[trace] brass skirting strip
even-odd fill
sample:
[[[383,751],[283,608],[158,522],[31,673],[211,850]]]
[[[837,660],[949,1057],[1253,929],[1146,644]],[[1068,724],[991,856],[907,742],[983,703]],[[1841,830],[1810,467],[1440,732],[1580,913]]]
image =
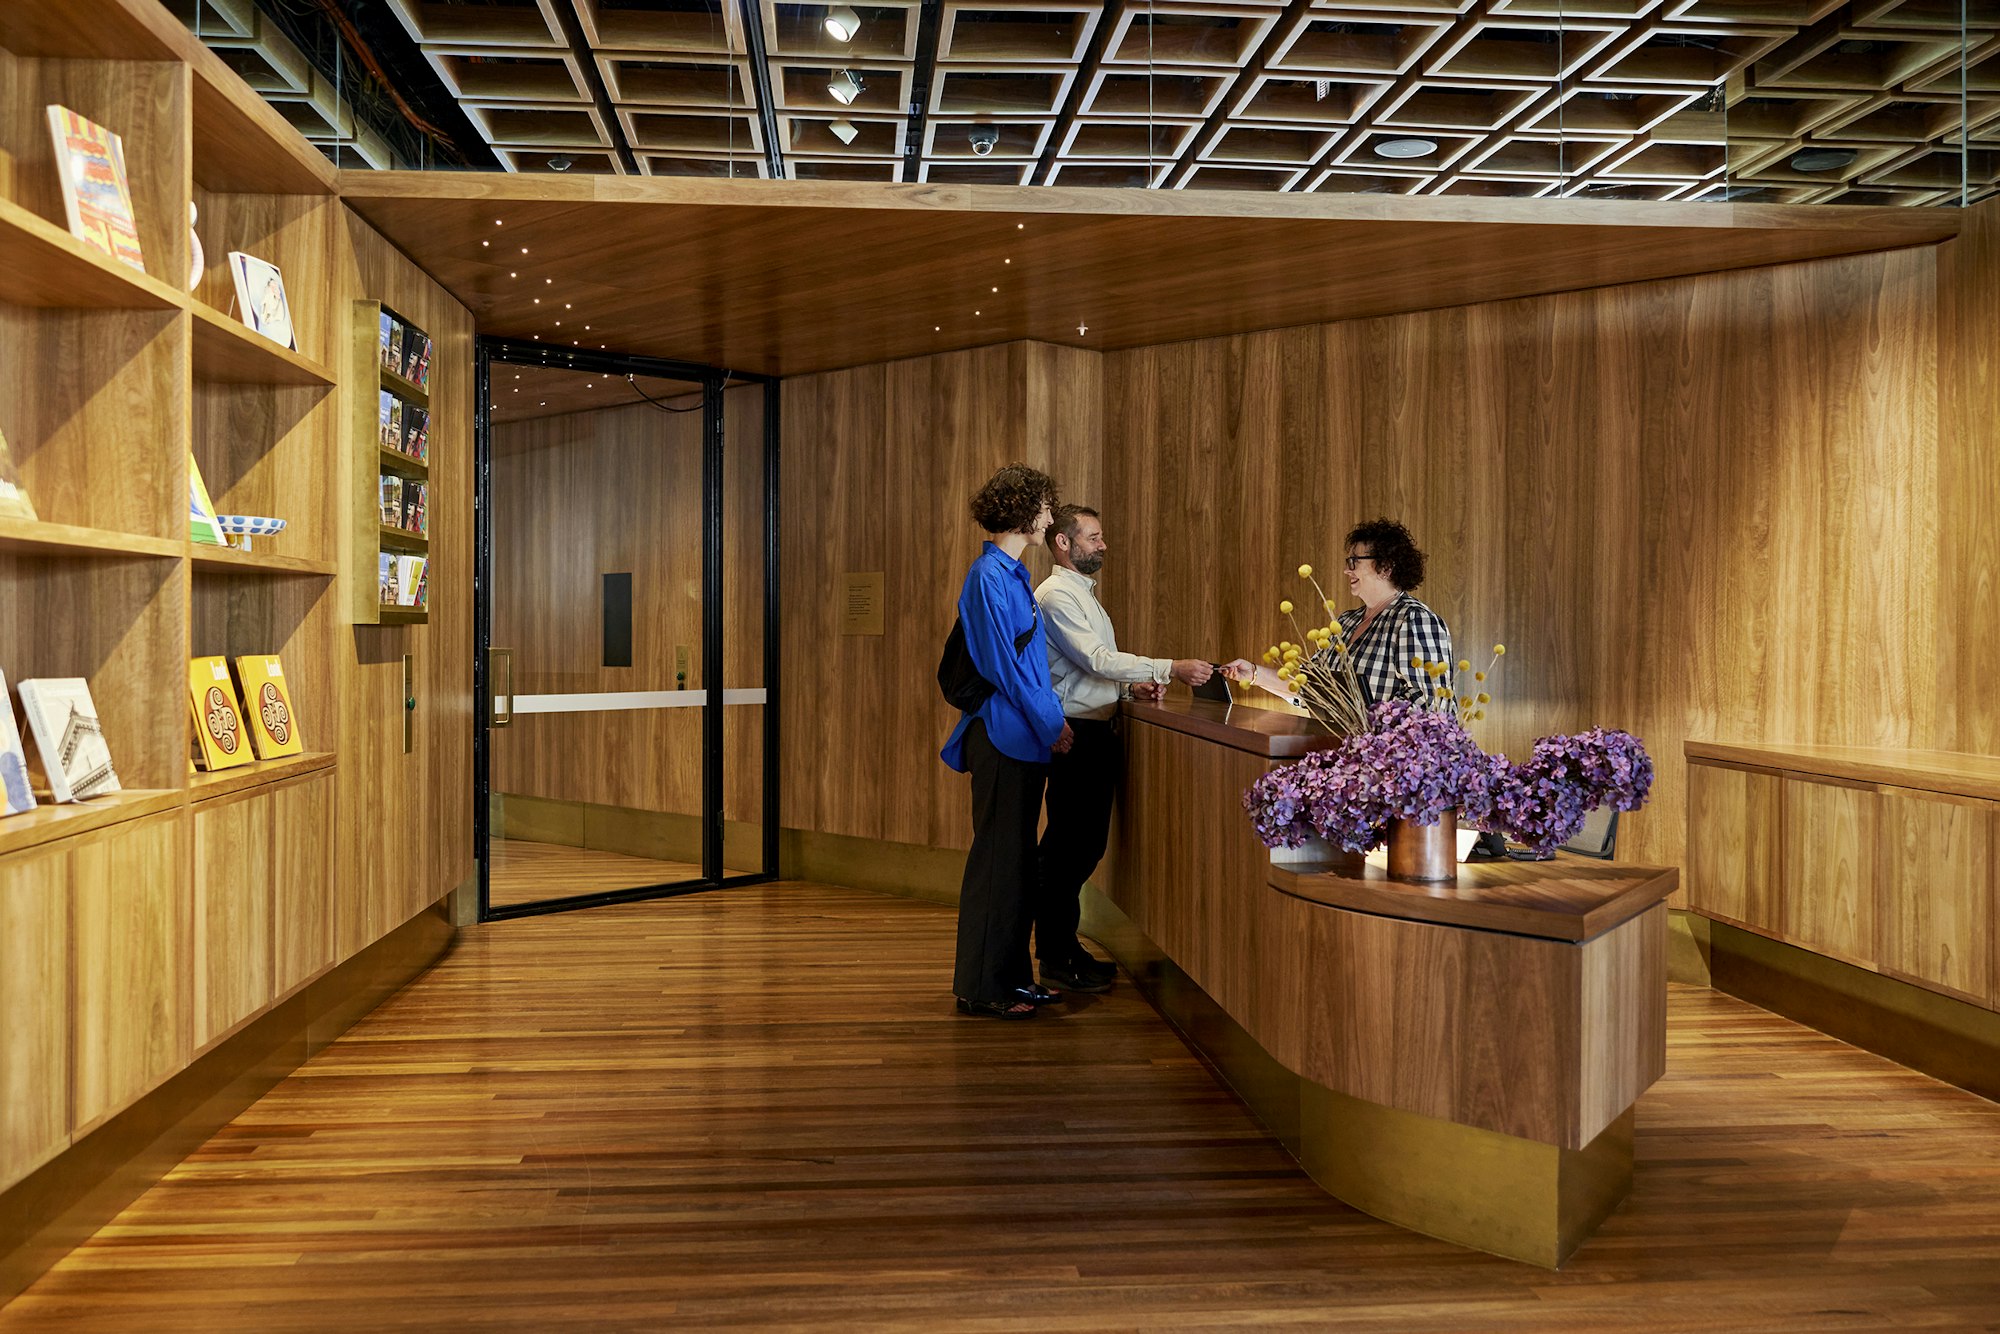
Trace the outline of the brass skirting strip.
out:
[[[1709,921],[1710,959],[1714,987],[1751,1003],[1986,1098],[2000,1101],[2000,1013],[1716,921]]]
[[[455,937],[447,898],[334,968],[208,1052],[0,1196],[0,1305],[12,1299],[66,1254],[94,1234],[201,1145],[305,1061],[446,954]]]
[[[494,794],[491,803],[491,836],[606,851],[653,860],[700,864],[702,859],[701,821],[697,815],[530,796]],[[745,871],[762,866],[761,824],[726,820],[724,827],[724,869]]]
[[[780,876],[883,892],[956,907],[964,872],[966,852],[787,828],[780,835]]]
[[[1668,921],[1668,978],[1670,982],[1707,987],[1712,987],[1710,919],[1684,909],[1670,909]]]
[[[1364,1213],[1438,1239],[1549,1268],[1558,1268],[1629,1193],[1632,1178],[1634,1109],[1629,1108],[1590,1144],[1576,1151],[1371,1103],[1305,1080],[1278,1062],[1104,895],[1092,886],[1084,891],[1082,931],[1115,955],[1141,992],[1326,1191]]]

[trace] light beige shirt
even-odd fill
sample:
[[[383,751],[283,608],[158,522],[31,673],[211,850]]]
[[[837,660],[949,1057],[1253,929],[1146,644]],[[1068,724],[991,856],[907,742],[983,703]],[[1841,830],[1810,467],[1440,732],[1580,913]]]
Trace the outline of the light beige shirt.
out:
[[[1036,589],[1036,598],[1044,619],[1051,679],[1066,717],[1093,719],[1111,718],[1128,685],[1139,682],[1165,683],[1171,679],[1173,661],[1119,652],[1111,620],[1097,599],[1094,579],[1060,565]]]

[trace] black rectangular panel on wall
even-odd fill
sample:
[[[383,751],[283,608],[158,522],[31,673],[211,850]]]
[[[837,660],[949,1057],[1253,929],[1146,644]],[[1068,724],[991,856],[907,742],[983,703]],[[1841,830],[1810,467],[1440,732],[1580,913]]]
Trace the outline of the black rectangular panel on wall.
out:
[[[606,667],[632,667],[632,574],[626,573],[605,573],[602,577],[602,665]]]

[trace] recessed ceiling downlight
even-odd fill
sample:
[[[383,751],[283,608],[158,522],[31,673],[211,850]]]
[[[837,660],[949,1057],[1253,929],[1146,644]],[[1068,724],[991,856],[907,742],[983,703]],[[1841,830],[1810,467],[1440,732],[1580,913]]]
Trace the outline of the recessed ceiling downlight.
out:
[[[1376,155],[1385,158],[1403,160],[1427,157],[1438,151],[1438,144],[1434,141],[1414,136],[1382,140],[1375,145],[1373,150]]]
[[[1849,148],[1812,147],[1802,149],[1790,158],[1789,165],[1796,171],[1814,173],[1835,170],[1852,164],[1858,156],[1857,150]]]

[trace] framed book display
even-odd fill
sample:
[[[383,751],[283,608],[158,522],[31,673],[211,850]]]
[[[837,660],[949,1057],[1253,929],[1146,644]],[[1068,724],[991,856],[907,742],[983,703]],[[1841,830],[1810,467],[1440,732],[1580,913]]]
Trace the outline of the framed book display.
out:
[[[116,133],[60,105],[46,107],[68,227],[72,235],[135,269],[145,270],[121,140]]]
[[[25,748],[15,721],[4,672],[0,672],[0,815],[12,815],[24,813],[35,808],[37,804],[29,778]]]
[[[228,256],[241,318],[250,328],[287,348],[296,350],[296,340],[282,277],[277,267],[245,252],[233,251]]]
[[[82,677],[23,680],[17,689],[35,742],[41,769],[53,800],[59,803],[80,801],[122,790],[87,681]]]

